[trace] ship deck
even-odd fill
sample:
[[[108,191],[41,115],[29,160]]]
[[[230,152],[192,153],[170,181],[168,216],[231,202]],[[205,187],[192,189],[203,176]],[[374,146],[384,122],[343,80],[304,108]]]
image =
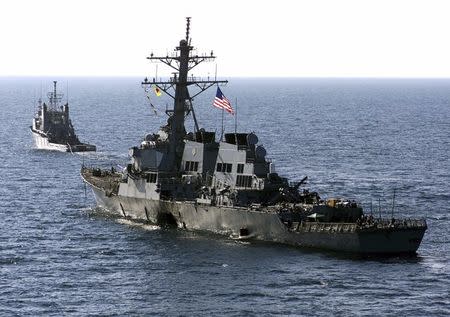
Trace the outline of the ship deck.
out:
[[[426,229],[427,225],[425,219],[403,219],[396,221],[385,219],[377,219],[371,224],[345,223],[319,222],[294,222],[291,224],[286,224],[289,230],[296,232],[312,232],[335,233],[371,232],[395,230]]]
[[[91,185],[100,189],[104,191],[110,195],[117,195],[122,174],[118,173],[113,170],[109,171],[105,170],[101,170],[96,168],[88,168],[83,166],[81,170],[81,175],[85,181]]]

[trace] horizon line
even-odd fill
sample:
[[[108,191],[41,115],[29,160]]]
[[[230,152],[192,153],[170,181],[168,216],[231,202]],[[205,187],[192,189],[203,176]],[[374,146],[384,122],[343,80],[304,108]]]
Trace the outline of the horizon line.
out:
[[[429,79],[434,80],[439,79],[446,80],[450,79],[450,76],[439,76],[431,77],[433,76],[414,77],[392,76],[217,76],[217,78],[222,78],[247,79],[272,79],[276,78],[281,79],[406,79],[416,80],[419,79]],[[4,79],[9,78],[52,78],[56,77],[63,78],[130,78],[144,78],[149,76],[135,75],[0,75],[0,78]],[[167,78],[171,76],[161,76],[161,78]]]

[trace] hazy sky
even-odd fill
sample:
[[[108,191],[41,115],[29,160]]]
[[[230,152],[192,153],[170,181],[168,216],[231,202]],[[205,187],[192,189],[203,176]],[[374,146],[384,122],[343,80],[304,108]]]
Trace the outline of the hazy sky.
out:
[[[450,1],[378,0],[371,1],[357,0],[264,1],[234,0],[213,1],[195,0],[176,1],[132,0],[124,1],[104,0],[1,0],[0,5],[1,48],[0,53],[0,76],[44,75],[58,76],[143,76],[155,73],[155,67],[144,58],[152,51],[165,55],[184,37],[186,16],[192,16],[191,31],[192,43],[200,53],[214,51],[219,75],[262,77],[276,76],[291,77],[450,77]],[[214,73],[214,64],[205,70]]]

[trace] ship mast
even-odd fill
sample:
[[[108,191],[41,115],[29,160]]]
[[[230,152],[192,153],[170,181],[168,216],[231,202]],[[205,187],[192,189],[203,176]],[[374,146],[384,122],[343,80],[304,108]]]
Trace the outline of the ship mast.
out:
[[[49,99],[49,105],[51,109],[56,110],[59,103],[62,99],[63,98],[63,94],[57,93],[56,84],[57,86],[57,81],[53,81],[54,88],[53,91],[48,93],[47,95]]]
[[[181,162],[182,151],[184,144],[183,140],[186,134],[185,125],[185,117],[193,110],[192,105],[192,99],[214,85],[223,84],[229,82],[225,80],[214,80],[189,77],[188,74],[194,67],[205,61],[211,61],[215,59],[213,52],[208,55],[204,54],[202,56],[190,54],[194,47],[190,45],[191,40],[189,36],[190,28],[190,17],[186,17],[186,38],[181,40],[176,48],[174,55],[158,56],[150,55],[147,59],[163,63],[175,70],[172,77],[168,80],[160,80],[154,78],[150,82],[146,77],[142,83],[143,86],[152,85],[163,91],[169,96],[174,99],[174,108],[166,111],[169,116],[168,124],[169,130],[169,151],[174,161],[170,164],[175,171]],[[188,87],[193,85],[201,90],[193,96],[190,96]],[[198,129],[198,125],[196,121],[195,114],[193,113],[196,129]]]

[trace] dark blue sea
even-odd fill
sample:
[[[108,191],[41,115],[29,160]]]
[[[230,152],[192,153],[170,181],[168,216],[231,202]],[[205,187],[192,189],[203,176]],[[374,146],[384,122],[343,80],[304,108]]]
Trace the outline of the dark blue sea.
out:
[[[96,207],[92,193],[84,187],[79,174],[82,163],[106,167],[127,165],[129,148],[140,143],[146,133],[154,132],[167,120],[163,112],[171,100],[151,94],[152,103],[158,110],[155,116],[140,84],[141,78],[0,78],[0,316],[142,316],[153,315],[212,316],[260,316],[277,315],[308,316],[450,316],[450,230],[450,80],[349,79],[232,79],[222,90],[237,110],[237,126],[240,131],[255,131],[276,166],[278,173],[297,181],[309,175],[308,187],[319,192],[322,197],[344,196],[360,201],[366,209],[378,213],[379,200],[383,216],[390,217],[394,189],[396,193],[394,217],[425,217],[429,226],[416,256],[384,258],[374,257],[363,258],[324,252],[318,252],[269,243],[240,243],[221,236],[137,224],[124,219],[109,217]],[[73,124],[80,139],[97,145],[98,152],[85,155],[34,150],[29,129],[37,99],[51,89],[53,79],[59,80],[60,91],[68,96]],[[199,124],[209,130],[221,131],[221,113],[211,105],[216,90],[212,88],[195,99],[195,109]],[[234,117],[225,115],[225,131],[234,132]]]

